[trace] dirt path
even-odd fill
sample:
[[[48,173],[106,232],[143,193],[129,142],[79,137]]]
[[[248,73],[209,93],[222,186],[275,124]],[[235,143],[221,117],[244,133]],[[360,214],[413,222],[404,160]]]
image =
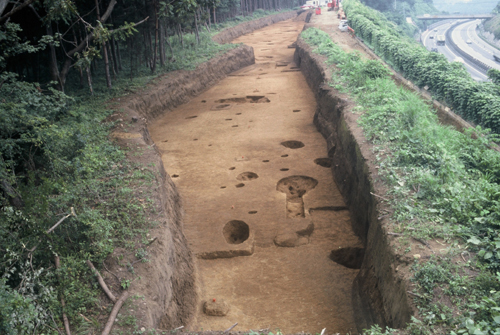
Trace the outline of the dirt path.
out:
[[[301,73],[292,62],[294,49],[287,47],[295,41],[303,26],[304,22],[284,21],[239,38],[233,43],[244,43],[255,48],[256,64],[238,71],[193,100],[158,119],[149,127],[153,139],[162,153],[166,171],[172,176],[183,198],[185,213],[185,234],[197,259],[201,300],[226,301],[230,308],[226,316],[206,316],[201,305],[193,330],[223,330],[238,322],[237,330],[278,328],[285,333],[305,331],[315,334],[327,327],[327,333],[356,333],[351,302],[352,282],[358,271],[335,263],[329,257],[332,250],[348,247],[363,247],[351,229],[349,214],[327,166],[336,162],[328,162],[325,142],[312,123],[315,107],[314,97]],[[312,20],[323,20],[330,24],[325,14]]]

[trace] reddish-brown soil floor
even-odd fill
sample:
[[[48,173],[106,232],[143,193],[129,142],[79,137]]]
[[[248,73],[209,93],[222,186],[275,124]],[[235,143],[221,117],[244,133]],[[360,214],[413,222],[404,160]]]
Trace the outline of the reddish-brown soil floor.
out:
[[[262,29],[233,41],[253,46],[257,63],[233,74],[193,100],[157,119],[150,127],[151,134],[161,152],[166,171],[171,175],[183,199],[185,214],[185,233],[191,248],[197,259],[200,300],[224,300],[230,307],[226,316],[209,316],[203,313],[202,301],[192,330],[223,330],[238,322],[237,330],[279,328],[283,333],[305,332],[318,333],[325,327],[328,333],[356,333],[351,302],[351,287],[358,270],[343,266],[330,259],[331,251],[346,247],[363,247],[351,229],[350,218],[327,164],[336,163],[318,159],[327,157],[325,141],[313,125],[313,117],[316,107],[313,94],[308,87],[302,74],[293,63],[293,48],[288,48],[297,38],[305,23],[289,20]],[[313,17],[312,23],[319,22],[332,31],[337,28],[334,13],[325,13],[320,17]],[[346,33],[339,38],[349,38]]]

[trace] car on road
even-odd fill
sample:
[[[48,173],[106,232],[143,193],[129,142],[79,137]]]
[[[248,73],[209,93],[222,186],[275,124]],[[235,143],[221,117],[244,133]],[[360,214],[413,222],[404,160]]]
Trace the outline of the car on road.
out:
[[[472,44],[472,41],[469,39],[467,39],[466,42],[468,44]]]
[[[439,29],[434,29],[434,32],[437,32],[438,30]]]
[[[438,49],[434,47],[433,49],[432,47],[430,51],[433,52],[438,53]]]
[[[493,56],[494,60],[498,62],[500,62],[500,56],[494,55]]]
[[[434,35],[430,35],[429,38],[430,39],[434,39]]]
[[[456,58],[452,61],[461,63],[465,64],[465,62],[463,58],[461,57],[454,57]]]

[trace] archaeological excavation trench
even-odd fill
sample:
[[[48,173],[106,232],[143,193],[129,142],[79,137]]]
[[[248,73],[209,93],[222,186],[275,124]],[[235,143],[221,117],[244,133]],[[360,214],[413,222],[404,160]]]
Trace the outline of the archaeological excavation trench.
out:
[[[338,119],[343,103],[335,97],[314,88],[322,83],[320,66],[303,46],[292,47],[305,23],[294,19],[276,23],[237,38],[233,43],[242,43],[253,48],[256,63],[237,70],[186,103],[163,113],[156,110],[154,121],[148,125],[149,133],[162,157],[163,164],[183,200],[184,220],[183,227],[187,242],[194,256],[198,300],[190,330],[223,330],[238,322],[238,331],[279,328],[284,333],[310,332],[319,334],[325,327],[328,333],[355,333],[373,323],[395,326],[404,325],[409,315],[403,283],[393,284],[391,258],[379,259],[390,254],[382,230],[371,222],[376,221],[375,204],[369,199],[370,185],[363,159],[356,148],[356,139],[348,134],[349,126]],[[331,108],[334,114],[321,114]]]

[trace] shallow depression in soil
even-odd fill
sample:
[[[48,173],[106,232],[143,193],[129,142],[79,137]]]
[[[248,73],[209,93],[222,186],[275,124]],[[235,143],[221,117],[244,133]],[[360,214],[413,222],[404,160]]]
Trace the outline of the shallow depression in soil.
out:
[[[238,321],[235,331],[269,328],[273,331],[277,328],[286,333],[301,332],[319,333],[326,327],[328,333],[356,333],[351,296],[352,283],[358,272],[356,258],[349,251],[363,248],[360,239],[352,232],[349,214],[328,167],[331,163],[327,157],[325,142],[312,123],[316,104],[301,72],[283,70],[297,68],[293,61],[294,48],[288,48],[295,40],[304,23],[289,20],[262,29],[237,39],[232,43],[244,43],[254,48],[257,63],[238,71],[188,103],[164,115],[149,126],[152,137],[161,152],[166,171],[183,176],[174,180],[183,199],[185,213],[184,228],[189,245],[195,255],[202,257],[196,259],[200,286],[200,302],[192,330],[225,330]],[[224,300],[229,308],[225,316],[211,316],[203,313],[203,301]],[[168,133],[168,142],[162,141]],[[347,250],[344,254],[336,250]]]

